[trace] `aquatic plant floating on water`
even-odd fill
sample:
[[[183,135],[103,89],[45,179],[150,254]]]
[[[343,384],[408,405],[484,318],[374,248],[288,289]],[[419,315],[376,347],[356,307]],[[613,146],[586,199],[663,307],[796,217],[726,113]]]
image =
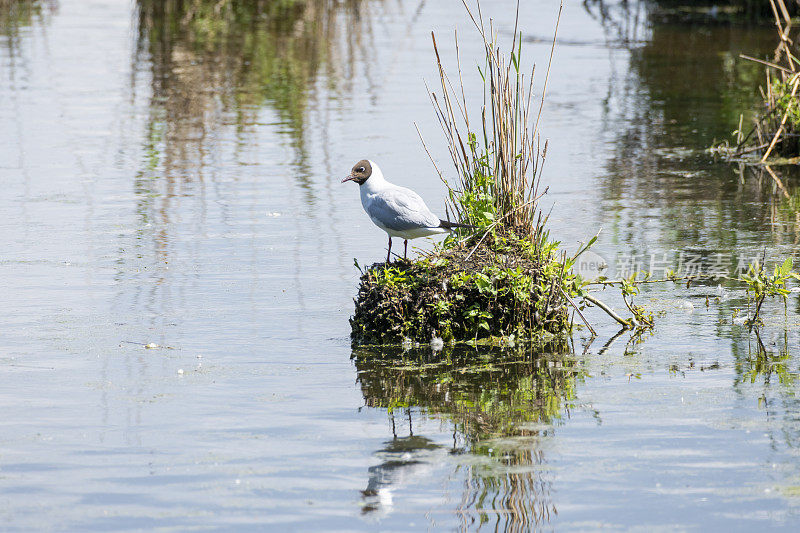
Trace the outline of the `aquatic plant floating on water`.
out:
[[[787,286],[787,280],[793,280],[800,281],[800,275],[792,270],[793,262],[791,258],[787,258],[781,265],[775,267],[771,275],[766,272],[762,263],[757,261],[750,265],[746,274],[742,275],[740,281],[747,284],[748,294],[752,293],[756,305],[754,313],[748,317],[744,323],[749,326],[750,331],[761,322],[760,313],[765,300],[769,297],[779,297],[783,299],[785,308],[787,304],[787,296],[792,292]]]

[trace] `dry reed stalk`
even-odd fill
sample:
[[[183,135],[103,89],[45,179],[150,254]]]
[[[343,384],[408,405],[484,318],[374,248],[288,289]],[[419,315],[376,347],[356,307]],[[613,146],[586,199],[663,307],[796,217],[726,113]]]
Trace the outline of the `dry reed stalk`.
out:
[[[484,101],[480,110],[480,130],[474,127],[466,101],[457,34],[455,40],[458,77],[456,84],[451,81],[442,64],[436,40],[432,33],[432,40],[439,74],[441,90],[438,94],[429,90],[429,95],[445,138],[457,176],[456,182],[448,185],[450,195],[448,211],[452,211],[460,221],[485,227],[499,224],[525,237],[540,233],[545,219],[537,212],[542,166],[546,154],[547,142],[542,145],[539,128],[556,38],[554,34],[547,71],[535,123],[531,127],[534,65],[527,81],[521,67],[522,42],[518,32],[519,0],[517,4],[514,34],[509,54],[504,54],[498,44],[498,34],[491,19],[485,23],[479,0],[472,9],[466,0],[461,1],[484,43],[485,67],[479,70],[484,86]],[[476,199],[489,200],[492,208],[486,219],[479,219],[469,202]],[[557,32],[563,3],[556,21]],[[440,170],[435,168],[446,183]]]
[[[793,75],[792,90],[790,94],[790,101],[783,115],[778,129],[775,133],[769,146],[761,159],[761,163],[765,162],[769,156],[776,144],[780,139],[785,129],[785,125],[793,105],[796,105],[796,95],[800,81],[800,77],[797,75]]]
[[[797,68],[800,63],[791,50],[794,43],[789,37],[792,27],[792,20],[784,0],[769,0],[773,14],[779,41],[775,51],[773,61],[769,62],[742,54],[740,57],[762,64],[766,66],[766,90],[760,89],[767,111],[756,120],[754,128],[757,138],[757,145],[745,148],[744,144],[749,136],[737,144],[736,156],[766,148],[759,162],[764,165],[777,146],[786,140],[788,134],[795,133],[797,126],[794,122],[787,124],[790,115],[798,106],[798,90],[800,86],[800,75]],[[780,150],[787,151],[787,146],[783,143]]]

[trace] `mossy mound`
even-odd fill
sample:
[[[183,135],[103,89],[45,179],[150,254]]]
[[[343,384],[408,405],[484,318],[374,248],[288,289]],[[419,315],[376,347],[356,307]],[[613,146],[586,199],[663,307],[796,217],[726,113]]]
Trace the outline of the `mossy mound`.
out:
[[[474,341],[485,339],[547,339],[570,332],[571,324],[563,289],[566,268],[555,259],[555,246],[549,247],[547,253],[529,241],[492,235],[475,248],[477,239],[455,244],[451,241],[428,256],[416,261],[399,260],[390,264],[375,264],[362,273],[354,317],[350,318],[353,344],[386,344],[407,341],[428,342],[435,337],[442,338],[445,342]]]

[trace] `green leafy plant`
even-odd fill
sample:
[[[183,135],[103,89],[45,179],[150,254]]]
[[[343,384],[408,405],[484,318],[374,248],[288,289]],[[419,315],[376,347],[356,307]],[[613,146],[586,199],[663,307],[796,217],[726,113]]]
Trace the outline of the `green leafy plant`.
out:
[[[373,271],[376,283],[379,285],[385,286],[393,288],[404,285],[408,282],[408,278],[404,270],[397,267],[389,267],[381,270]]]
[[[783,297],[785,307],[787,302],[787,297],[790,292],[786,285],[787,281],[791,279],[800,280],[800,275],[792,271],[793,265],[792,258],[788,258],[780,265],[775,266],[771,274],[764,270],[764,265],[757,261],[750,264],[747,273],[742,275],[740,280],[747,284],[748,293],[752,295],[755,306],[755,311],[746,322],[751,330],[756,325],[761,323],[760,314],[764,301],[769,297]]]

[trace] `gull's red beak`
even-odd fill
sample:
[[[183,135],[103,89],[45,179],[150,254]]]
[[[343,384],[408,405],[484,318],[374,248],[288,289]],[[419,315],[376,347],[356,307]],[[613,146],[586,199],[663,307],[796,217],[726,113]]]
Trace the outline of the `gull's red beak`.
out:
[[[346,183],[344,182],[355,180],[355,177],[351,175],[348,175],[348,176],[344,178],[341,182],[342,183]]]

